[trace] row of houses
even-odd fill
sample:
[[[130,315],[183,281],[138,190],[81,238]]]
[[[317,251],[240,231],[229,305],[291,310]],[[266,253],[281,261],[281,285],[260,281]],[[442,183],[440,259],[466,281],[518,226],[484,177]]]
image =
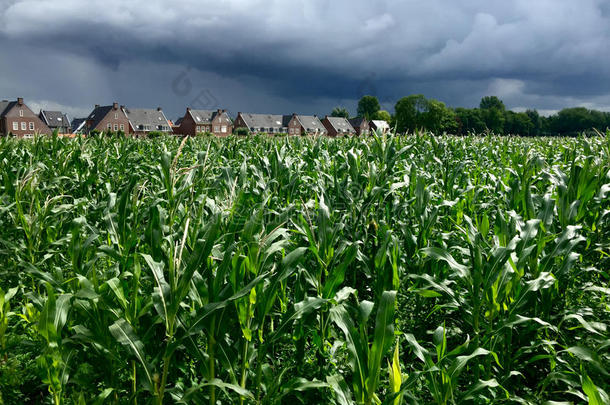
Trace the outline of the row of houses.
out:
[[[349,120],[341,117],[325,117],[321,120],[315,115],[301,115],[294,113],[290,115],[258,114],[239,112],[233,121],[225,109],[209,110],[198,110],[187,108],[185,114],[174,122],[168,119],[161,108],[151,109],[138,109],[128,108],[115,102],[111,105],[104,106],[96,105],[90,114],[84,118],[76,118],[70,121],[65,113],[58,111],[41,110],[37,115],[24,103],[23,98],[19,98],[15,101],[4,100],[0,102],[0,134],[9,134],[25,137],[37,134],[49,134],[56,130],[61,135],[76,134],[89,134],[93,132],[122,132],[136,136],[145,136],[153,132],[194,136],[200,133],[209,133],[219,136],[227,136],[242,128],[248,132],[253,133],[300,135],[318,135],[333,136],[366,135],[373,131],[387,132],[390,128],[387,122],[357,118]]]

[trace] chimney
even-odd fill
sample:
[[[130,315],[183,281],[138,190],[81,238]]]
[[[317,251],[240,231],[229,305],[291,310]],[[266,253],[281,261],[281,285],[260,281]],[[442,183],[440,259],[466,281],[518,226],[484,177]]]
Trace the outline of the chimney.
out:
[[[221,114],[222,112],[222,110],[221,109],[217,109],[217,114]]]
[[[17,99],[18,106],[19,104],[20,106],[24,104],[23,101],[23,97],[22,99],[21,97]]]
[[[94,108],[96,109],[100,108],[100,105],[98,104],[96,104]]]
[[[191,108],[189,107],[187,107],[186,111],[189,112],[191,111]]]
[[[120,107],[119,106],[117,102],[114,102],[113,105],[113,109],[116,110]]]
[[[162,108],[161,107],[157,107],[157,111],[160,112],[162,111]]]

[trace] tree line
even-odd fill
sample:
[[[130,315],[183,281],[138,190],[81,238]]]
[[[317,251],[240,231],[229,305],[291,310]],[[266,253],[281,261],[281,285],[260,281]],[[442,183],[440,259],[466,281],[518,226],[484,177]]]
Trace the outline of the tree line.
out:
[[[502,100],[495,96],[483,97],[478,108],[450,108],[440,101],[418,94],[401,98],[395,105],[394,115],[382,109],[376,97],[368,95],[362,97],[358,104],[357,116],[370,120],[375,119],[388,121],[398,132],[411,132],[422,129],[438,133],[445,133],[464,135],[471,133],[482,133],[509,134],[527,136],[550,136],[554,135],[573,136],[582,133],[593,133],[597,130],[602,132],[610,127],[610,113],[579,107],[563,109],[557,113],[548,117],[542,116],[534,108],[523,112],[507,110]],[[330,115],[349,118],[349,113],[346,108],[336,107]]]

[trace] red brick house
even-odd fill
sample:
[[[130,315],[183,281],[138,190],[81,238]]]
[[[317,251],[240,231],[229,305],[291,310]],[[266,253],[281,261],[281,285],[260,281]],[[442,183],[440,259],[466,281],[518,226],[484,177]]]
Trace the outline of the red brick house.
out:
[[[194,136],[200,133],[208,132],[218,136],[229,136],[233,131],[233,123],[226,111],[219,109],[215,111],[205,110],[195,110],[187,108],[185,115],[176,121],[174,128],[174,133],[183,135]]]
[[[352,135],[356,135],[356,131],[347,119],[342,117],[332,117],[326,116],[322,121],[322,123],[328,131],[328,135],[332,137]]]
[[[0,134],[6,135],[11,134],[22,137],[28,137],[37,134],[52,134],[50,128],[23,102],[23,98],[18,98],[17,101],[10,101],[6,100],[0,101]]]
[[[369,123],[366,119],[361,117],[357,117],[349,120],[350,123],[355,130],[358,136],[363,135],[368,135],[370,132],[370,128]]]
[[[115,132],[122,131],[126,134],[131,133],[130,123],[123,106],[119,106],[116,102],[113,105],[105,106],[96,105],[94,109],[87,118],[82,132],[89,134],[93,131],[106,132]]]
[[[292,135],[298,134],[299,124],[293,120],[293,115],[256,114],[252,113],[246,113],[238,112],[237,116],[234,123],[234,128],[246,128],[251,133],[274,134],[291,134],[290,130],[292,129]]]
[[[327,135],[327,130],[321,122],[316,115],[311,116],[292,114],[292,115],[288,124],[288,135]]]
[[[156,109],[142,109],[122,108],[130,122],[130,131],[137,136],[146,136],[152,132],[162,132],[168,134],[174,133],[171,124],[167,119],[160,106]]]

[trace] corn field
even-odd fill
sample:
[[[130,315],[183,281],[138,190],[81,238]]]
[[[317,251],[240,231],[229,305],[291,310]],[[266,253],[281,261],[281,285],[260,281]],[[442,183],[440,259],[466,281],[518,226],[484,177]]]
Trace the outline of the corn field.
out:
[[[424,134],[362,138],[161,138],[153,139],[40,137],[30,140],[0,138],[0,403],[99,404],[461,404],[511,403],[530,404],[610,404],[610,135],[588,138],[448,137]]]

